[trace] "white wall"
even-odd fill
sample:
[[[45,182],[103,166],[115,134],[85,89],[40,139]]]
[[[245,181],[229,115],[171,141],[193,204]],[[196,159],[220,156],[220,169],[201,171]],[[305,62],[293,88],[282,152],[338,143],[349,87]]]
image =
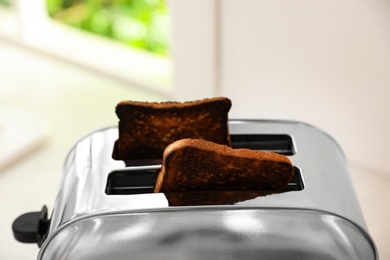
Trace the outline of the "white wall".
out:
[[[229,0],[222,3],[222,69],[220,94],[233,98],[232,116],[257,118],[266,117],[285,118],[301,120],[317,125],[333,135],[341,143],[351,161],[362,163],[390,174],[390,170],[387,165],[390,143],[390,104],[388,100],[390,96],[390,2],[383,0],[366,1],[362,0],[351,1],[345,0],[315,1],[306,0],[294,1],[283,0],[273,1],[245,0]]]
[[[351,162],[376,169],[390,176],[390,171],[386,164],[390,145],[390,104],[386,101],[390,96],[390,1],[384,0],[339,0],[319,1],[301,0],[297,1],[281,0],[218,0],[214,21],[210,26],[216,29],[217,40],[204,48],[214,49],[217,54],[212,71],[217,77],[213,86],[217,92],[203,91],[201,87],[195,93],[192,88],[211,75],[193,72],[185,75],[178,73],[176,77],[182,77],[176,84],[181,99],[195,99],[213,94],[226,96],[232,99],[233,105],[230,116],[250,118],[283,118],[300,120],[319,126],[337,139],[344,149]],[[175,68],[193,68],[191,61],[176,60]],[[186,45],[189,52],[198,45],[175,38],[173,43]],[[185,23],[175,29],[185,30]],[[203,53],[197,49],[196,53]]]

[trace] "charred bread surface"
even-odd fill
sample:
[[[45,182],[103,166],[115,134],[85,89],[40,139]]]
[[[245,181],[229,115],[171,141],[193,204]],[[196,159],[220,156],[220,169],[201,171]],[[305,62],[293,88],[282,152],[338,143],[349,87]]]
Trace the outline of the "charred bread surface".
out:
[[[221,97],[213,98],[181,103],[179,102],[165,102],[157,103],[147,102],[125,101],[120,102],[116,108],[116,113],[119,119],[119,137],[117,143],[117,159],[124,160],[162,159],[164,150],[167,146],[177,140],[185,138],[201,138],[221,144],[230,145],[230,137],[228,127],[228,112],[231,107],[231,101],[227,98]]]
[[[172,192],[215,191],[282,191],[286,189],[289,182],[293,176],[293,166],[290,160],[286,156],[270,152],[257,151],[248,149],[236,149],[223,145],[200,139],[183,139],[175,142],[168,146],[164,151],[163,164],[158,175],[154,191],[167,193]]]

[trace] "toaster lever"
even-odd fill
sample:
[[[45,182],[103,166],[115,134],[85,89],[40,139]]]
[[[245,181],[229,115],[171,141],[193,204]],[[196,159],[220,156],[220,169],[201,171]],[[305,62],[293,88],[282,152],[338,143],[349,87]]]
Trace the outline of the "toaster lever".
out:
[[[48,211],[46,206],[43,206],[40,212],[32,212],[26,213],[20,216],[13,222],[12,227],[13,232],[15,239],[20,242],[27,243],[37,243],[40,248],[45,239],[50,224],[50,220],[48,218]]]

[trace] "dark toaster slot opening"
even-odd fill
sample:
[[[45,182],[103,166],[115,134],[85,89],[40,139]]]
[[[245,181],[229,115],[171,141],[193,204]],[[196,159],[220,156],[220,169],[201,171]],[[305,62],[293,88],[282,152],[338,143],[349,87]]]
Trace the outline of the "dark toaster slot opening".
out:
[[[232,134],[231,137],[232,148],[245,148],[255,150],[260,150],[273,152],[285,155],[291,155],[295,154],[295,150],[291,136],[284,134]]]
[[[122,170],[114,171],[109,174],[105,191],[107,195],[124,195],[154,193],[154,188],[159,170],[157,169],[139,169],[133,170]]]
[[[123,169],[125,170],[120,170],[111,172],[108,177],[105,193],[108,195],[127,195],[138,194],[153,193],[159,169],[133,169],[129,170]],[[288,185],[287,191],[296,191],[303,190],[304,186],[300,169],[294,166],[294,175],[292,179]]]

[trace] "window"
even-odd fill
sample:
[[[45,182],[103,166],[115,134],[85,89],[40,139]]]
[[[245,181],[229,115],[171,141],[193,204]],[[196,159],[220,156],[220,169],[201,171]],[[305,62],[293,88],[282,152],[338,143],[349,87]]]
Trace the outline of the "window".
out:
[[[11,5],[11,0],[0,0],[0,6],[5,7],[10,7]]]
[[[93,1],[87,0],[46,0],[50,17],[56,20],[77,28],[103,36],[123,43],[129,46],[143,49],[159,55],[167,56],[168,52],[169,17],[167,5],[165,0],[97,0]]]
[[[109,36],[104,37],[73,28],[67,24],[58,21],[63,0],[57,0],[57,7],[49,6],[48,0],[0,0],[10,2],[11,8],[0,8],[0,39],[5,39],[40,52],[71,62],[83,67],[133,85],[137,85],[152,90],[166,98],[181,101],[192,100],[221,95],[222,55],[222,39],[223,33],[221,12],[222,0],[164,0],[169,3],[168,8],[169,31],[168,36],[170,44],[168,51],[169,55],[157,55],[139,48],[129,47],[122,43],[111,40]],[[96,18],[94,24],[104,32],[105,19]],[[110,3],[115,0],[105,0],[105,3]],[[6,10],[7,15],[2,15],[2,10]],[[152,2],[161,0],[142,0]],[[77,0],[78,4],[84,0]],[[66,0],[67,3],[75,0]],[[7,19],[7,23],[2,22]],[[93,0],[97,2],[102,0]]]
[[[76,0],[0,0],[0,37],[26,47],[78,65],[116,79],[153,90],[168,97],[172,91],[172,66],[168,47],[169,35],[169,15],[164,0],[96,0],[92,1]],[[138,6],[130,6],[129,2],[138,3]]]

